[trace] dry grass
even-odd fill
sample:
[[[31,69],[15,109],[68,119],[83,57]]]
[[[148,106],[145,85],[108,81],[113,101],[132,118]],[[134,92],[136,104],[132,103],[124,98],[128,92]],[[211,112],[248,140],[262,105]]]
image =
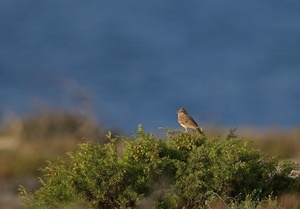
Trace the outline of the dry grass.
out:
[[[249,127],[239,127],[236,132],[238,136],[253,141],[253,146],[261,150],[261,152],[270,156],[277,156],[283,159],[291,159],[297,162],[300,162],[300,127],[286,130],[274,128],[269,128],[261,130],[262,129],[257,129]],[[217,127],[208,127],[206,130],[207,136],[212,137],[217,135],[226,136],[230,128],[226,129],[222,129]]]
[[[86,116],[70,112],[52,111],[46,112],[23,118],[13,117],[7,117],[0,125],[0,184],[4,187],[0,187],[0,208],[21,208],[19,204],[15,201],[18,197],[18,185],[26,185],[30,190],[39,187],[36,176],[40,176],[38,168],[45,166],[47,160],[52,160],[57,157],[66,158],[66,151],[77,149],[77,144],[87,141],[96,141],[99,143],[105,143],[105,135],[107,131],[102,128],[96,121]]]
[[[291,159],[295,161],[300,162],[300,129],[282,130],[269,129],[262,131],[256,131],[254,130],[250,132],[246,131],[242,132],[243,136],[254,141],[254,146],[256,147],[264,153],[270,156],[278,156],[283,159]]]
[[[49,112],[25,118],[10,118],[3,123],[0,130],[0,178],[16,177],[27,173],[36,172],[37,168],[44,164],[46,159],[50,160],[54,157],[58,156],[63,157],[66,151],[75,149],[77,144],[88,140],[92,141],[96,141],[100,143],[105,143],[105,131],[93,120],[84,116],[66,112]]]

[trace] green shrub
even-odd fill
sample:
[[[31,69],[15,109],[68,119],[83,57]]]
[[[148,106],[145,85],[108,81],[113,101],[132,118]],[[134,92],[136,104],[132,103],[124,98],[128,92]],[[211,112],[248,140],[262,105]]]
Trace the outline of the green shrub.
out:
[[[220,202],[230,208],[243,208],[246,204],[254,208],[266,202],[273,202],[280,194],[300,192],[300,177],[290,176],[298,169],[297,165],[289,161],[279,162],[275,157],[271,158],[264,156],[257,150],[249,146],[250,142],[239,138],[235,135],[235,130],[231,130],[227,137],[223,140],[218,137],[208,140],[205,135],[166,130],[167,139],[157,139],[153,134],[147,133],[139,126],[138,132],[130,138],[120,137],[122,143],[108,135],[110,141],[103,146],[85,143],[80,144],[77,151],[68,153],[69,161],[58,160],[54,162],[48,162],[48,166],[42,170],[44,175],[41,181],[41,187],[35,191],[29,191],[20,186],[20,196],[25,208],[74,208],[78,207],[97,208],[101,209],[116,208],[209,208]],[[122,144],[121,150],[118,144]]]

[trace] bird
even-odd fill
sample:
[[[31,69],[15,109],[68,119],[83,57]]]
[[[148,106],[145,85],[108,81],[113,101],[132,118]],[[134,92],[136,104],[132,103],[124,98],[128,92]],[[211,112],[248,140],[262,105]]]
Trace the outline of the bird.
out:
[[[201,129],[192,117],[188,115],[188,114],[184,107],[183,107],[177,111],[178,117],[178,122],[184,129],[185,127],[185,132],[188,132],[188,129],[193,129],[197,131],[197,132],[201,134],[203,133]]]

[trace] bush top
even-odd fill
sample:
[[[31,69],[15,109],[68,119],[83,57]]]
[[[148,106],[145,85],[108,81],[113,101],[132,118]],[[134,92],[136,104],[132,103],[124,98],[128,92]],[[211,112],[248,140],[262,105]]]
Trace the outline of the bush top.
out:
[[[163,139],[157,138],[151,133],[146,133],[140,125],[137,133],[130,137],[113,137],[108,133],[109,142],[103,146],[96,144],[83,143],[78,145],[78,151],[68,153],[70,159],[68,162],[61,160],[50,162],[42,171],[44,176],[40,179],[42,186],[35,191],[29,191],[20,186],[20,196],[25,208],[79,208],[83,205],[90,208],[193,208],[210,207],[220,201],[225,205],[232,208],[245,204],[259,205],[261,201],[271,200],[281,194],[300,191],[300,176],[292,176],[293,172],[299,169],[295,163],[288,161],[280,162],[276,157],[268,158],[255,149],[248,145],[252,142],[240,139],[232,129],[224,140],[219,137],[208,139],[205,134],[201,135],[194,133],[182,133],[176,130],[166,130],[167,137]]]

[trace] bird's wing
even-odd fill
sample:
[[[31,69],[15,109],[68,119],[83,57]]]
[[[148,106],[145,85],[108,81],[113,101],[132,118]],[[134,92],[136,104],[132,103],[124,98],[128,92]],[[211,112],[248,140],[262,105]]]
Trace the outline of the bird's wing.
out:
[[[192,117],[187,115],[188,116],[185,116],[184,120],[186,124],[190,124],[193,125],[198,126],[198,125]]]

